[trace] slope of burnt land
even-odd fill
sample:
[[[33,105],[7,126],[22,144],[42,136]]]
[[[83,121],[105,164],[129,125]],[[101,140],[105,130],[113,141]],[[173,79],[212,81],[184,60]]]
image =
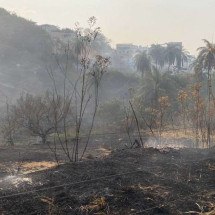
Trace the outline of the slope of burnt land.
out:
[[[77,163],[69,164],[63,164],[58,167],[25,175],[18,175],[13,178],[16,183],[10,183],[9,179],[0,181],[0,214],[95,214],[99,215],[108,214],[171,214],[205,214],[210,215],[215,214],[215,149],[182,149],[180,150],[168,149],[157,150],[159,149],[147,148],[149,149],[130,149],[114,151],[110,156],[102,159],[88,160]]]

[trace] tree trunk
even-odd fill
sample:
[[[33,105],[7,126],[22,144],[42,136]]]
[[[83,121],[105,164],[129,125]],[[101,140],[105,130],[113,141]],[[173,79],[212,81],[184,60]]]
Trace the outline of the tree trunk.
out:
[[[211,89],[212,85],[211,87],[211,80],[210,71],[208,68],[208,114],[207,125],[208,123],[207,128],[207,144],[208,148],[210,148],[211,142],[211,97],[212,93]]]
[[[42,135],[41,137],[42,141],[42,144],[46,144],[47,142],[47,136],[46,135]]]

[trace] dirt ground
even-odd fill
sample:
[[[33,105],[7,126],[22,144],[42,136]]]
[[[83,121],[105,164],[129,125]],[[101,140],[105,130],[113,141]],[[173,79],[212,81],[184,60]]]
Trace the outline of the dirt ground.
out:
[[[22,155],[22,161],[25,166],[24,171],[19,174],[12,172],[9,176],[4,164],[9,165],[8,160],[10,159],[13,164],[17,162],[19,151],[11,149],[0,150],[1,161],[0,194],[0,215],[14,214],[68,214],[81,215],[94,214],[101,215],[108,214],[112,215],[143,214],[196,214],[215,215],[215,149],[183,149],[177,150],[168,148],[159,150],[151,148],[143,149],[137,149],[115,150],[109,155],[105,157],[86,160],[78,163],[63,164],[59,166],[55,166],[50,154],[44,150],[28,152],[25,160]],[[37,168],[41,171],[28,172],[31,168]],[[29,167],[29,156],[34,162]],[[7,157],[2,156],[7,154]]]

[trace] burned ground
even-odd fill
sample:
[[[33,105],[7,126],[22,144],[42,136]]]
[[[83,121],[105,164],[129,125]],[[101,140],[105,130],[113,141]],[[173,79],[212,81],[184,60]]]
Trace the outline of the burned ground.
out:
[[[210,215],[215,214],[215,149],[186,149],[176,150],[167,148],[161,150],[150,148],[146,149],[135,149],[117,150],[105,158],[93,159],[71,164],[65,164],[45,170],[18,176],[14,176],[31,180],[18,181],[16,185],[2,180],[0,194],[0,210],[2,214],[110,214],[206,214]]]

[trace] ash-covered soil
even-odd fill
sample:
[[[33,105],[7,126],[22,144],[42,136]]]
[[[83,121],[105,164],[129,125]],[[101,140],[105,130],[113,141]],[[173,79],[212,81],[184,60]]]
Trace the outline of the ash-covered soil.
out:
[[[63,164],[58,167],[23,175],[15,175],[7,180],[4,178],[0,179],[0,214],[24,214],[28,215],[33,214],[58,214],[87,215],[93,214],[102,215],[107,214],[111,215],[144,214],[176,214],[200,214],[211,215],[215,214],[215,149],[184,149],[176,150],[168,148],[159,150],[151,148],[143,149],[135,149],[117,150],[105,158],[86,160],[82,162],[76,163]]]

